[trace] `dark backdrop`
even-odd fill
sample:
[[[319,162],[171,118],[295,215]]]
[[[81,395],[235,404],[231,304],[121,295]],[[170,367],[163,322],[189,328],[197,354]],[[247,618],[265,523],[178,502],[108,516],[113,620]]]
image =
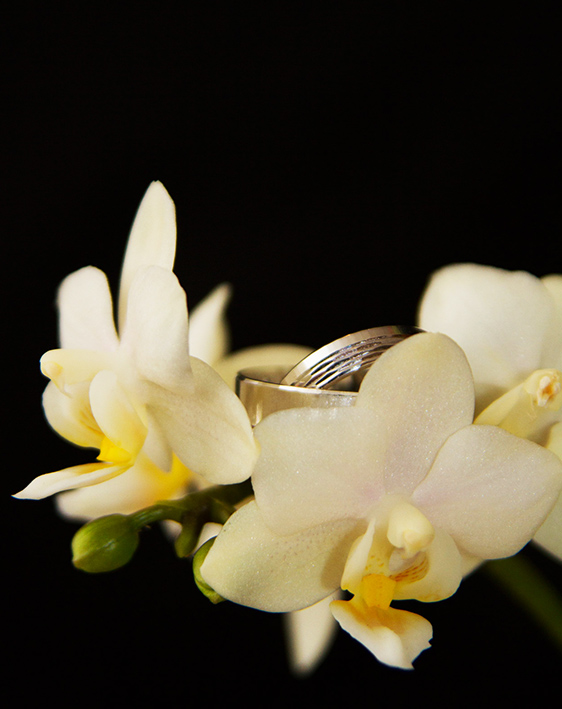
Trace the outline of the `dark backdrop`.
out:
[[[558,26],[548,4],[510,3],[507,13],[464,3],[259,3],[254,5],[172,2],[21,4],[3,20],[2,201],[4,286],[4,470],[5,624],[16,621],[8,640],[7,685],[16,686],[23,699],[55,699],[71,706],[200,702],[215,706],[241,696],[260,706],[274,699],[388,702],[401,707],[423,697],[436,706],[461,706],[498,692],[507,703],[531,691],[537,703],[558,687],[562,654],[481,572],[468,579],[453,599],[419,609],[434,623],[434,647],[421,655],[412,674],[385,668],[342,632],[322,668],[310,680],[295,681],[286,670],[279,617],[225,604],[214,608],[193,588],[189,563],[177,561],[157,528],[146,533],[134,562],[119,572],[92,578],[72,569],[68,547],[76,526],[55,517],[51,501],[25,502],[8,498],[36,475],[77,463],[77,452],[49,431],[39,401],[45,382],[37,369],[40,354],[56,345],[55,291],[65,274],[90,263],[105,270],[115,286],[128,230],[140,199],[151,180],[161,179],[177,204],[179,240],[176,271],[193,305],[220,281],[231,281],[235,294],[229,311],[234,348],[273,341],[296,342],[316,347],[349,332],[378,325],[414,322],[417,301],[431,271],[449,262],[472,261],[544,275],[561,269],[560,143]],[[530,551],[551,581],[561,586],[559,564]]]

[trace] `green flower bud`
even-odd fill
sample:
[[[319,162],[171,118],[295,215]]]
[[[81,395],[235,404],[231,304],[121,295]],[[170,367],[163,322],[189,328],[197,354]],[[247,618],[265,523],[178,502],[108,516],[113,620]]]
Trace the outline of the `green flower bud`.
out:
[[[200,568],[207,554],[211,548],[215,540],[215,538],[210,539],[198,549],[193,558],[193,569],[194,579],[199,589],[212,603],[216,604],[225,600],[205,582],[200,573]]]
[[[97,573],[110,571],[119,568],[130,561],[138,545],[139,541],[137,529],[129,517],[119,514],[114,514],[95,519],[83,526],[75,535],[72,542],[73,563],[75,567],[90,573]]]

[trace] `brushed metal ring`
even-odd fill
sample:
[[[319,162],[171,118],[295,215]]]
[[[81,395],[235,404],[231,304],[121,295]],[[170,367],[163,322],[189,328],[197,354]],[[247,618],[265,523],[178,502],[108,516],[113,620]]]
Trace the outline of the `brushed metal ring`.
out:
[[[409,336],[421,332],[419,328],[408,326],[384,326],[360,331],[342,337],[313,352],[298,363],[282,379],[281,384],[302,387],[321,389],[331,388],[351,376],[360,376],[388,349]]]
[[[282,367],[262,366],[241,370],[236,377],[236,392],[247,410],[252,426],[268,415],[277,411],[293,408],[327,408],[353,405],[361,379],[373,362],[388,349],[402,340],[421,331],[417,328],[404,326],[385,326],[361,331],[344,336],[320,348],[303,359],[288,372]]]

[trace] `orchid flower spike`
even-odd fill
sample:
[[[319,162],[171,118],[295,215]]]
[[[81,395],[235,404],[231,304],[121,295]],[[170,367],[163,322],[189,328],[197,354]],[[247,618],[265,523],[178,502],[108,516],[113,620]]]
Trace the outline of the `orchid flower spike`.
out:
[[[261,451],[252,479],[256,498],[230,516],[202,564],[201,573],[206,582],[225,599],[266,611],[283,612],[309,607],[341,588],[353,595],[351,599],[331,602],[332,613],[341,626],[368,648],[384,664],[411,669],[413,660],[428,646],[433,632],[430,623],[420,615],[392,607],[391,603],[409,598],[432,603],[454,594],[466,569],[476,560],[505,557],[516,553],[533,535],[551,509],[562,488],[562,462],[551,451],[493,426],[473,426],[474,392],[470,368],[462,350],[447,336],[422,332],[387,350],[365,375],[354,407],[333,409],[295,409],[274,413],[262,420],[255,429]]]
[[[43,404],[47,419],[56,432],[76,445],[100,450],[97,461],[39,476],[15,497],[35,499],[70,490],[57,498],[61,514],[81,520],[115,512],[130,513],[159,501],[183,495],[192,486],[235,483],[248,479],[258,453],[248,417],[238,398],[211,366],[189,354],[186,295],[172,271],[176,245],[175,205],[160,182],[153,182],[143,198],[132,227],[122,269],[118,303],[118,331],[114,325],[112,300],[105,273],[89,265],[70,275],[61,283],[58,295],[61,348],[47,352],[41,359],[41,371],[51,380],[44,393]],[[224,337],[200,315],[198,329],[223,346]],[[206,308],[217,324],[220,319],[220,307]],[[219,301],[228,297],[224,287],[212,296]],[[201,352],[210,352],[212,345],[199,342]]]
[[[476,391],[476,423],[497,425],[514,434],[546,446],[562,459],[562,275],[552,275],[540,279],[526,272],[511,272],[491,267],[468,264],[447,266],[433,274],[420,303],[419,326],[425,330],[443,333],[451,337],[463,348],[473,371]],[[562,560],[562,497],[535,536],[535,542]]]

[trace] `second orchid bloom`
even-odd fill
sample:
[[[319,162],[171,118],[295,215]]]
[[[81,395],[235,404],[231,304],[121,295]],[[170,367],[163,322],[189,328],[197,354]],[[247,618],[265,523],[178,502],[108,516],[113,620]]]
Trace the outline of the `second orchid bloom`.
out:
[[[42,475],[31,482],[17,497],[35,499],[69,490],[57,498],[60,511],[68,517],[87,519],[114,512],[129,513],[160,500],[180,496],[191,486],[236,483],[249,478],[258,452],[244,407],[222,378],[204,361],[190,356],[186,296],[172,270],[175,255],[176,229],[174,204],[163,186],[156,182],[147,191],[133,224],[122,271],[118,304],[118,330],[114,325],[112,299],[104,272],[89,266],[69,275],[60,287],[58,300],[61,348],[46,353],[40,362],[43,373],[51,380],[42,399],[49,424],[66,439],[80,446],[99,449],[98,461]]]

